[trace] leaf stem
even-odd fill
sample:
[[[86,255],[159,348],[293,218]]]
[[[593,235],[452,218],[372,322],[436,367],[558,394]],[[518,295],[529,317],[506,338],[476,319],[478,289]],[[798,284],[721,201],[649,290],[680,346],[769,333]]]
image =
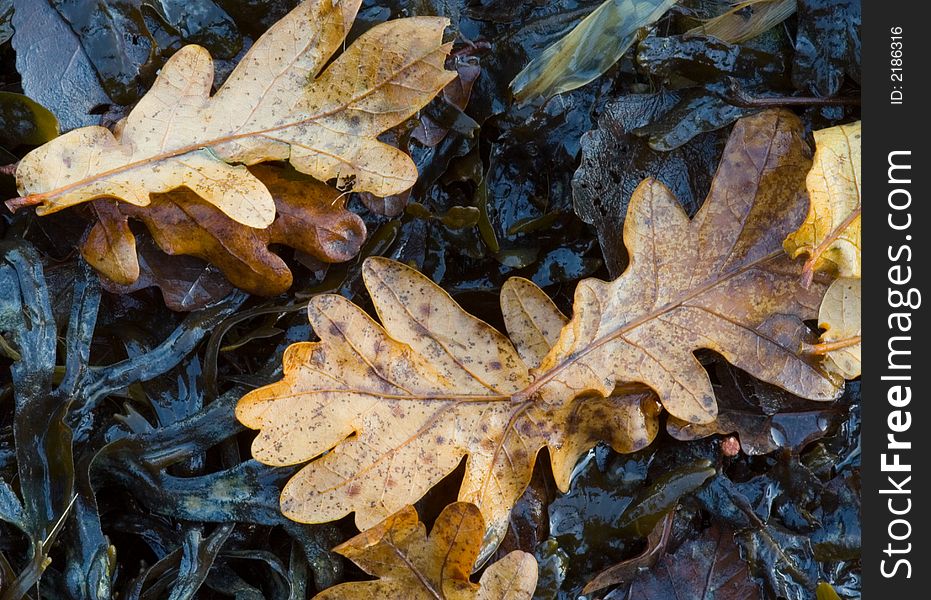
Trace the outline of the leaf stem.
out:
[[[809,257],[803,265],[802,274],[802,285],[807,290],[812,281],[816,263],[824,252],[839,238],[841,234],[855,219],[861,215],[861,205],[859,205],[836,227],[814,248],[809,252]]]
[[[5,204],[10,211],[10,212],[15,213],[18,209],[26,207],[33,206],[40,204],[44,201],[44,197],[40,195],[29,195],[31,196],[13,198],[5,201]]]
[[[834,341],[818,343],[813,345],[807,344],[803,344],[802,351],[807,354],[823,356],[831,352],[857,345],[861,343],[861,335],[849,337]]]

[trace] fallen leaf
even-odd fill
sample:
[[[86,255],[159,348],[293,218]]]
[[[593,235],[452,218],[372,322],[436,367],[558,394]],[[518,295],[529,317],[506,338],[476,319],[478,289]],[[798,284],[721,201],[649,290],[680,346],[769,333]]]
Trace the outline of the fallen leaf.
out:
[[[847,76],[856,83],[861,84],[861,27],[862,17],[860,0],[796,0],[798,8],[797,20],[798,25],[793,56],[793,82],[796,88],[804,92],[827,98],[838,94]]]
[[[632,258],[629,269],[613,283],[587,279],[578,285],[572,319],[555,335],[564,318],[544,293],[527,281],[511,279],[502,289],[502,307],[510,339],[462,310],[447,293],[410,267],[383,258],[370,258],[363,264],[363,277],[381,325],[340,295],[318,295],[311,300],[307,314],[320,342],[292,344],[284,355],[284,380],[246,394],[237,405],[238,420],[259,432],[252,445],[253,457],[272,466],[310,462],[287,483],[281,497],[282,512],[298,522],[327,522],[353,512],[362,531],[421,497],[468,456],[458,499],[478,505],[489,524],[483,556],[497,544],[507,527],[508,512],[529,482],[538,451],[547,446],[556,485],[566,492],[577,457],[603,439],[621,453],[644,448],[656,434],[658,406],[652,388],[671,414],[695,422],[711,422],[716,412],[710,380],[692,351],[710,347],[742,369],[811,399],[831,400],[839,394],[838,384],[819,368],[818,360],[799,352],[806,319],[814,317],[825,286],[820,277],[808,290],[799,285],[800,265],[783,254],[780,241],[802,219],[804,196],[797,193],[809,164],[800,121],[789,112],[771,111],[743,120],[736,126],[706,204],[691,222],[664,186],[648,179],[633,193],[624,238]]]
[[[13,149],[21,144],[40,145],[56,137],[59,133],[59,125],[55,116],[45,107],[24,95],[0,90],[0,142],[5,148]]]
[[[744,0],[735,3],[725,12],[688,31],[686,35],[709,35],[730,43],[742,43],[761,34],[784,21],[796,12],[796,0]]]
[[[844,417],[844,412],[834,403],[827,406],[814,406],[777,387],[754,379],[726,363],[717,362],[714,370],[718,382],[715,386],[715,394],[718,407],[718,415],[714,422],[707,424],[691,423],[671,416],[667,419],[666,428],[671,436],[682,441],[701,439],[716,434],[724,435],[734,433],[738,434],[740,448],[746,455],[764,455],[784,448],[798,453],[808,444],[826,434],[831,427]]]
[[[792,258],[805,254],[809,255],[804,270],[805,281],[810,280],[814,271],[830,271],[842,277],[860,277],[861,269],[861,121],[814,132],[816,148],[813,166],[806,180],[810,201],[810,208],[806,219],[798,229],[786,238],[784,247]]]
[[[619,60],[635,40],[639,29],[651,25],[675,4],[677,0],[606,0],[564,37],[546,49],[526,66],[512,81],[510,86],[515,99],[522,101],[538,96],[546,98],[581,87],[600,76]]]
[[[581,163],[573,176],[572,187],[575,212],[582,220],[596,227],[599,242],[610,276],[615,277],[622,273],[627,264],[626,252],[618,232],[622,229],[631,195],[645,177],[656,178],[670,188],[689,214],[695,213],[708,189],[723,146],[723,136],[701,136],[671,151],[659,152],[649,148],[647,139],[632,134],[635,129],[648,125],[668,112],[680,99],[678,95],[666,91],[653,94],[632,94],[623,96],[606,105],[598,120],[598,127],[581,137]]]
[[[78,37],[107,94],[120,104],[130,104],[137,99],[136,89],[140,80],[154,74],[152,60],[157,52],[157,42],[148,30],[139,3],[116,0],[48,0]]]
[[[112,103],[100,83],[93,66],[78,38],[69,25],[48,1],[14,0],[12,22],[14,33],[12,40],[16,58],[16,69],[22,78],[21,86],[25,95],[46,107],[57,117],[63,130],[99,123],[99,115],[90,114],[95,107]]]
[[[140,270],[139,277],[130,285],[120,285],[102,276],[101,286],[110,293],[127,294],[153,286],[158,288],[167,307],[175,312],[187,312],[200,309],[223,298],[232,292],[233,288],[216,267],[207,264],[202,260],[189,256],[171,257],[159,250],[151,239],[147,237],[138,246],[133,242],[133,258]]]
[[[377,140],[377,136],[415,113],[457,75],[442,67],[451,45],[441,43],[447,19],[422,17],[395,20],[377,25],[362,35],[327,67],[327,61],[342,44],[362,0],[306,0],[273,26],[253,45],[214,96],[209,95],[214,75],[213,60],[202,46],[185,46],[167,61],[150,91],[145,95],[114,133],[102,127],[87,127],[70,132],[31,152],[18,164],[17,182],[22,198],[8,201],[10,208],[40,204],[36,211],[41,215],[101,197],[111,197],[140,206],[148,206],[150,193],[165,192],[184,186],[241,224],[262,229],[273,222],[276,207],[269,191],[245,166],[271,160],[287,160],[298,170],[325,182],[331,178],[353,183],[353,189],[383,196],[402,192],[415,182],[418,171],[408,155]]]
[[[453,599],[460,600],[530,600],[536,587],[537,565],[533,555],[520,551],[512,552],[486,569],[476,585],[469,578],[479,550],[485,529],[481,513],[474,505],[458,502],[447,506],[437,519],[428,538],[413,506],[407,506],[369,530],[336,547],[334,551],[350,559],[367,573],[379,578],[373,581],[351,582],[332,587],[315,596],[315,600],[340,600],[388,598],[419,600]]]
[[[841,600],[839,596],[831,585],[823,581],[818,583],[816,590],[816,600]]]
[[[505,336],[462,310],[443,290],[412,268],[386,259],[372,257],[364,262],[363,276],[383,325],[378,325],[365,312],[339,295],[319,295],[309,303],[309,319],[321,342],[292,344],[284,355],[284,380],[248,393],[237,406],[237,417],[247,426],[262,430],[253,443],[253,457],[268,464],[287,465],[313,460],[291,479],[281,494],[282,511],[290,518],[304,522],[327,522],[355,511],[357,524],[362,531],[419,498],[469,456],[458,499],[478,505],[489,526],[482,557],[491,552],[507,530],[509,511],[529,483],[538,451],[548,445],[557,486],[565,492],[578,456],[602,439],[618,450],[628,452],[646,446],[658,432],[658,407],[654,396],[645,389],[622,397],[574,399],[552,407],[530,402],[514,403],[511,395],[530,384],[529,367],[542,357],[565,319],[541,290],[528,281],[511,279],[502,290],[502,304],[508,330],[521,352]]]
[[[91,203],[99,219],[82,246],[83,257],[101,274],[120,285],[132,285],[139,276],[134,239],[127,220],[136,219],[145,224],[165,253],[197,256],[218,267],[235,286],[254,294],[273,297],[291,287],[292,275],[286,263],[268,248],[274,244],[283,244],[307,253],[326,263],[344,262],[357,254],[366,236],[366,227],[359,217],[345,209],[346,196],[335,189],[295,172],[266,165],[255,165],[249,170],[269,191],[275,202],[277,215],[275,221],[266,229],[254,229],[239,224],[188,190],[177,190],[163,194],[153,194],[151,205],[144,207],[102,199]]]
[[[762,588],[751,576],[747,565],[742,559],[732,531],[713,525],[697,539],[686,542],[673,554],[667,554],[651,569],[645,571],[630,585],[627,598],[692,598],[706,600],[749,600],[762,598]]]
[[[810,358],[798,352],[808,330],[802,320],[814,317],[826,286],[822,283],[805,290],[797,280],[800,265],[784,257],[780,238],[798,225],[805,202],[799,188],[810,164],[799,118],[786,111],[767,111],[737,122],[726,146],[708,196],[691,221],[665,185],[648,179],[633,192],[624,226],[624,241],[631,259],[627,270],[612,283],[588,278],[576,287],[573,318],[563,330],[559,341],[539,367],[532,385],[517,396],[523,400],[538,394],[545,403],[585,392],[608,396],[619,381],[640,382],[656,391],[664,406],[672,415],[695,424],[713,422],[717,412],[711,382],[692,352],[702,348],[716,351],[737,367],[806,399],[831,400],[840,394],[836,383]]]
[[[587,595],[610,586],[633,580],[641,571],[649,569],[658,561],[666,550],[673,522],[674,512],[669,512],[655,526],[648,536],[646,546],[641,554],[611,566],[600,572],[584,586],[582,593]]]
[[[821,337],[820,343],[808,350],[824,356],[824,367],[831,373],[835,373],[846,379],[855,379],[861,375],[861,279],[841,278],[832,283],[824,297],[819,314],[819,325],[825,330]]]

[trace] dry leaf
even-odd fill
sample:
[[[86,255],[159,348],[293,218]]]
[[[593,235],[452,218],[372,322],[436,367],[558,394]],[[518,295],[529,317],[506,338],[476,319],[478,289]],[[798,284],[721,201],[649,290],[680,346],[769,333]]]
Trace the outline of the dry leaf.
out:
[[[692,422],[712,422],[716,413],[710,379],[692,352],[700,348],[711,348],[745,371],[811,399],[834,399],[841,391],[816,358],[800,353],[805,319],[815,317],[825,285],[820,278],[807,290],[799,284],[800,264],[782,253],[781,240],[803,218],[805,197],[798,193],[809,164],[800,121],[789,112],[769,111],[737,123],[707,201],[692,222],[664,187],[653,181],[643,182],[632,198],[624,233],[631,260],[629,269],[613,283],[587,279],[578,285],[573,318],[555,335],[565,319],[536,285],[511,279],[502,289],[502,307],[510,339],[462,310],[448,294],[413,269],[387,259],[371,258],[364,263],[363,276],[381,325],[342,296],[322,295],[311,300],[308,313],[319,342],[293,344],[284,355],[284,380],[248,393],[237,406],[238,420],[259,431],[252,448],[255,459],[274,466],[310,462],[289,481],[281,495],[282,511],[301,522],[327,522],[355,511],[356,524],[363,530],[421,497],[468,456],[458,499],[478,505],[489,525],[483,555],[494,548],[506,529],[508,512],[529,482],[537,453],[547,446],[557,487],[566,492],[577,457],[602,439],[624,453],[644,447],[656,435],[658,407],[650,386],[673,415]]]
[[[483,556],[492,551],[506,531],[509,511],[529,483],[538,451],[548,445],[556,484],[565,492],[577,458],[601,439],[609,442],[617,451],[629,452],[646,446],[657,433],[659,408],[649,391],[613,398],[566,399],[560,406],[512,402],[512,395],[530,384],[529,366],[535,366],[565,319],[541,290],[527,280],[509,280],[501,293],[508,330],[520,349],[520,354],[505,336],[462,310],[439,286],[409,267],[386,259],[370,258],[363,265],[363,276],[383,325],[379,326],[364,311],[340,296],[320,295],[311,300],[308,317],[321,342],[290,345],[284,356],[284,380],[246,394],[237,407],[237,417],[247,426],[262,430],[253,443],[253,457],[268,464],[291,465],[317,458],[291,479],[280,496],[283,513],[301,522],[327,522],[355,511],[357,525],[364,530],[419,498],[469,456],[458,499],[478,505],[490,527]]]
[[[803,224],[785,240],[785,250],[794,258],[802,254],[809,255],[803,272],[807,282],[814,271],[830,271],[842,277],[861,277],[861,121],[814,132],[816,147],[813,167],[806,178],[811,207]]]
[[[821,343],[814,347],[815,352],[824,355],[824,365],[827,370],[846,379],[855,379],[861,375],[861,279],[841,278],[832,283],[823,300],[819,314],[819,325],[825,330],[821,337]]]
[[[346,196],[335,189],[295,172],[266,165],[250,166],[251,173],[266,186],[275,201],[277,215],[275,221],[266,229],[254,229],[239,224],[188,190],[177,190],[163,194],[153,194],[151,204],[144,208],[101,198],[91,203],[99,219],[82,246],[82,255],[95,269],[117,284],[128,285],[135,282],[139,275],[134,238],[126,220],[133,218],[144,223],[165,253],[197,256],[217,266],[234,285],[251,293],[271,297],[287,290],[292,282],[292,275],[286,263],[268,248],[272,244],[283,244],[305,252],[322,261],[330,263],[346,261],[357,254],[366,236],[366,227],[359,217],[345,209]]]
[[[530,600],[536,587],[537,565],[533,555],[520,551],[512,552],[486,569],[476,585],[469,578],[479,550],[485,529],[481,513],[474,505],[458,502],[447,506],[437,519],[428,538],[413,506],[407,506],[378,525],[336,547],[334,551],[350,559],[377,580],[345,583],[328,589],[315,596],[314,600],[372,600],[376,599],[433,600]]]
[[[362,0],[306,0],[269,29],[251,48],[215,95],[210,94],[215,69],[208,51],[197,45],[183,46],[163,67],[155,83],[114,134],[104,127],[85,127],[70,132],[31,152],[18,164],[17,182],[22,198],[8,202],[11,207],[40,204],[36,212],[45,214],[100,197],[113,197],[143,207],[150,203],[149,193],[170,191],[183,185],[239,223],[255,228],[267,227],[274,219],[275,205],[269,190],[244,166],[271,160],[288,160],[298,170],[325,182],[333,177],[380,196],[400,193],[414,184],[418,170],[408,155],[377,140],[378,135],[411,116],[456,76],[443,68],[450,46],[440,39],[449,20],[430,17],[400,19],[379,24],[362,35],[324,70],[331,56],[341,47]]]
[[[616,281],[584,280],[576,288],[573,318],[537,372],[533,385],[518,396],[527,399],[537,392],[547,404],[585,392],[608,396],[619,381],[642,382],[657,392],[665,408],[676,417],[693,423],[708,423],[715,419],[716,409],[710,379],[692,352],[702,348],[716,351],[734,365],[763,380],[811,400],[829,400],[838,396],[838,387],[814,361],[798,352],[807,330],[802,320],[814,317],[825,287],[817,282],[807,291],[798,283],[799,265],[785,257],[780,244],[785,235],[797,226],[805,209],[805,197],[798,192],[810,164],[801,121],[789,111],[768,111],[738,121],[728,141],[706,201],[691,221],[666,187],[655,180],[645,180],[633,193],[624,225],[624,242],[631,258],[628,268]]]

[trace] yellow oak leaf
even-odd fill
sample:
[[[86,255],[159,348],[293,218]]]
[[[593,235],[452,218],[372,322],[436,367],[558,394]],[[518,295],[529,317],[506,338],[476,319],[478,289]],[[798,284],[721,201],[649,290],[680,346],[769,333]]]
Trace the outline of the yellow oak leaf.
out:
[[[428,537],[413,507],[408,505],[381,523],[336,547],[334,551],[351,560],[377,580],[345,583],[328,589],[315,596],[313,600],[373,600],[377,599],[432,600],[530,600],[536,587],[537,563],[532,555],[517,549],[486,569],[477,584],[470,582],[470,575],[481,545],[485,529],[480,511],[472,504],[457,502],[447,506],[438,517]]]
[[[391,21],[374,26],[326,66],[345,39],[362,0],[305,0],[257,40],[217,92],[211,96],[215,65],[206,49],[196,45],[184,46],[166,62],[153,86],[114,132],[98,126],[75,129],[30,152],[18,165],[16,176],[21,197],[7,202],[11,209],[37,204],[40,216],[101,197],[111,197],[143,207],[150,203],[150,194],[185,186],[241,224],[256,228],[266,228],[275,217],[275,204],[270,192],[245,166],[272,160],[288,160],[296,169],[323,181],[336,178],[358,190],[381,196],[401,193],[415,183],[418,171],[408,155],[376,139],[379,134],[405,120],[432,99],[456,74],[443,68],[451,45],[441,43],[447,19],[422,16]]]
[[[479,506],[489,526],[485,547],[490,552],[506,532],[510,508],[528,486],[538,451],[549,446],[554,476],[560,489],[567,491],[573,467],[581,454],[603,439],[619,451],[628,452],[645,447],[657,434],[659,408],[654,395],[643,388],[625,396],[568,401],[559,406],[512,402],[512,395],[530,384],[529,367],[507,337],[461,309],[440,287],[408,266],[385,259],[371,258],[364,261],[363,276],[383,325],[376,324],[364,311],[339,295],[317,295],[309,304],[309,319],[321,342],[293,344],[284,354],[284,380],[248,393],[237,405],[237,417],[247,426],[261,430],[252,447],[254,458],[267,464],[290,465],[314,459],[288,482],[281,494],[281,508],[288,517],[301,522],[326,522],[356,511],[356,523],[363,531],[421,496],[468,457],[459,499]],[[519,285],[521,309],[505,308],[508,329],[528,360],[542,357],[541,331],[553,338],[552,325],[565,319],[541,290],[528,281],[510,282],[504,288],[505,307]]]
[[[846,379],[855,379],[861,375],[861,279],[841,278],[833,282],[824,297],[819,314],[819,326],[825,330],[818,344],[808,349],[824,356],[824,365],[827,370]]]
[[[806,179],[810,203],[807,217],[798,229],[786,238],[784,248],[794,258],[804,254],[808,255],[803,272],[804,281],[810,281],[814,271],[828,271],[843,277],[861,277],[861,121],[829,128],[814,132],[816,147],[813,166]]]
[[[363,265],[363,278],[380,323],[342,296],[319,295],[308,306],[309,321],[320,341],[294,344],[284,354],[284,379],[244,395],[235,411],[242,424],[260,430],[251,447],[255,459],[274,466],[307,463],[286,485],[281,495],[282,512],[298,522],[327,522],[352,513],[362,531],[422,496],[466,459],[459,500],[478,505],[488,524],[482,555],[487,556],[505,533],[509,511],[529,483],[538,452],[547,447],[557,487],[567,491],[575,461],[601,439],[623,453],[643,448],[656,436],[659,401],[674,416],[694,424],[714,421],[716,408],[710,379],[693,352],[709,348],[754,376],[816,401],[837,398],[841,381],[822,369],[818,358],[800,351],[810,332],[803,321],[815,317],[827,284],[820,276],[807,289],[800,283],[801,261],[790,260],[781,249],[782,239],[801,222],[807,204],[800,190],[811,162],[799,119],[787,111],[768,111],[737,122],[704,206],[691,221],[666,188],[652,179],[641,184],[631,199],[623,236],[632,260],[626,272],[613,282],[585,279],[577,288],[571,321],[566,319],[540,289],[524,279],[507,281],[500,299],[508,337],[463,310],[447,293],[412,268],[384,258],[369,258]]]

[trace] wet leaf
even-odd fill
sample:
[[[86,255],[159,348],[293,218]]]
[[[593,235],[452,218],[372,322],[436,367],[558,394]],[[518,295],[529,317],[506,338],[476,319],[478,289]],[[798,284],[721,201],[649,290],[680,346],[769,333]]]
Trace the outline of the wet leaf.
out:
[[[59,132],[59,125],[55,116],[46,108],[24,95],[8,92],[0,92],[0,141],[6,148],[15,148],[21,144],[34,145],[40,145],[56,137]]]
[[[567,35],[546,49],[523,69],[513,80],[510,86],[515,98],[520,101],[539,96],[545,98],[580,87],[600,76],[619,60],[635,40],[638,29],[650,25],[662,16],[678,0],[606,0],[583,20]]]
[[[538,451],[548,445],[558,488],[566,490],[577,457],[603,438],[623,452],[645,447],[656,434],[658,413],[653,395],[645,391],[606,398],[573,399],[552,406],[536,402],[515,402],[513,395],[530,384],[530,371],[520,356],[538,360],[564,319],[544,293],[525,280],[512,280],[505,287],[502,302],[509,332],[520,349],[520,355],[508,338],[462,310],[447,294],[415,270],[390,260],[371,258],[364,263],[363,276],[383,325],[340,296],[324,295],[311,299],[308,316],[321,342],[293,344],[285,354],[285,380],[247,394],[237,407],[237,416],[245,425],[262,430],[253,443],[253,457],[272,465],[298,464],[315,458],[290,481],[281,494],[282,511],[289,517],[302,522],[326,522],[355,511],[357,525],[363,530],[419,498],[469,456],[459,499],[479,505],[489,527],[482,555],[492,552],[507,529],[508,512],[529,483]]]
[[[156,50],[155,43],[145,25],[139,3],[128,0],[48,0],[78,36],[85,53],[97,72],[107,94],[121,104],[130,104],[138,98],[135,93],[140,73],[152,68],[149,62]]]
[[[151,13],[158,19],[160,27],[156,27],[150,20],[147,24],[162,51],[176,45],[182,40],[186,43],[198,44],[205,47],[215,58],[230,59],[236,56],[242,46],[242,37],[231,17],[212,0],[150,0],[143,5],[144,9],[151,9]]]
[[[637,556],[612,566],[600,572],[597,576],[587,583],[583,589],[583,594],[589,594],[608,587],[632,580],[643,570],[651,569],[666,550],[673,520],[672,513],[668,513],[661,521],[657,523],[647,538],[647,545],[643,552]]]
[[[845,277],[861,277],[861,122],[814,131],[816,149],[813,166],[806,179],[810,203],[807,217],[798,230],[787,236],[784,247],[793,258],[807,253],[804,276],[808,281],[813,275],[813,271],[827,271]]]
[[[674,438],[684,441],[694,440],[717,434],[737,433],[741,450],[748,455],[767,454],[783,448],[798,452],[811,442],[825,435],[833,424],[843,417],[843,412],[834,404],[824,407],[814,406],[776,387],[754,379],[728,365],[719,363],[714,370],[716,374],[715,394],[719,411],[714,422],[707,424],[695,424],[670,416],[667,420],[667,430]]]
[[[528,397],[539,390],[544,399],[571,396],[581,389],[608,395],[618,381],[642,382],[656,391],[665,408],[675,417],[699,424],[713,421],[717,412],[710,380],[692,352],[700,348],[712,349],[755,376],[806,398],[828,400],[840,394],[826,373],[798,351],[807,331],[801,320],[812,318],[825,284],[814,294],[789,278],[800,272],[800,264],[783,259],[778,236],[795,228],[804,209],[804,195],[799,194],[803,176],[810,164],[799,120],[787,111],[771,111],[741,120],[734,128],[705,202],[691,222],[668,188],[652,179],[642,183],[633,194],[624,227],[624,242],[631,256],[630,267],[615,281],[584,280],[576,287],[573,318],[537,372],[533,385],[519,397]]]
[[[174,311],[183,312],[198,310],[223,298],[232,292],[233,288],[216,267],[211,266],[196,258],[187,256],[171,257],[161,252],[151,239],[147,237],[138,247],[134,244],[132,248],[137,254],[132,258],[138,261],[140,276],[129,285],[121,285],[110,280],[105,277],[101,278],[102,287],[111,293],[126,294],[154,286],[158,288],[167,307]]]
[[[345,209],[346,196],[335,189],[296,172],[265,165],[255,165],[249,170],[273,197],[277,215],[275,221],[266,229],[254,229],[238,223],[187,189],[152,195],[152,203],[146,208],[104,199],[92,203],[98,219],[82,246],[82,254],[94,268],[119,285],[141,287],[145,285],[134,285],[139,275],[134,237],[128,226],[128,219],[138,220],[146,225],[159,247],[169,254],[196,256],[214,265],[236,286],[255,294],[272,297],[288,289],[293,281],[289,266],[268,247],[277,244],[287,245],[328,263],[346,261],[357,254],[366,236],[366,227],[359,217]]]
[[[642,573],[630,586],[627,592],[631,598],[700,598],[704,600],[730,600],[735,599],[748,600],[763,598],[762,589],[751,577],[746,564],[742,559],[732,531],[712,525],[697,539],[685,543],[672,554],[666,555],[651,569]]]
[[[607,105],[599,119],[598,128],[582,136],[582,161],[573,178],[572,185],[575,210],[582,220],[595,226],[599,243],[611,276],[619,276],[627,265],[627,258],[622,239],[617,233],[622,230],[631,196],[643,178],[654,178],[668,187],[691,216],[695,213],[710,186],[715,166],[719,159],[723,141],[721,137],[699,137],[670,152],[658,152],[649,148],[646,140],[630,133],[638,128],[645,126],[662,116],[680,100],[676,93],[661,92],[654,94],[634,94],[624,96]]]
[[[376,139],[379,134],[417,112],[456,75],[442,68],[450,46],[440,42],[446,20],[426,17],[396,20],[371,28],[324,70],[327,61],[342,43],[361,0],[347,0],[336,5],[324,0],[306,0],[258,39],[217,93],[210,97],[214,63],[204,47],[189,45],[181,49],[165,64],[152,88],[114,133],[99,126],[72,131],[24,157],[17,169],[17,184],[23,198],[9,202],[10,206],[41,204],[36,211],[42,215],[108,195],[138,206],[150,205],[150,193],[165,192],[184,186],[241,224],[263,229],[274,221],[275,205],[269,190],[244,166],[270,160],[288,160],[297,169],[324,181],[335,178],[343,183],[351,181],[356,191],[368,191],[383,196],[402,192],[417,180],[416,168],[408,156]],[[379,56],[378,69],[370,61]]]
[[[796,12],[797,0],[744,0],[733,3],[731,8],[703,24],[688,31],[687,33],[713,36],[730,43],[740,43],[753,38],[781,23]]]
[[[22,87],[26,95],[49,109],[58,119],[63,130],[99,123],[99,116],[90,114],[93,108],[112,102],[101,86],[92,64],[77,37],[63,18],[47,1],[14,0],[13,25],[15,33],[11,42],[16,52],[16,67],[22,78]]]
[[[671,414],[697,424],[714,421],[716,410],[710,379],[692,352],[701,348],[715,349],[738,367],[808,398],[826,400],[839,396],[838,384],[799,350],[807,331],[801,320],[813,317],[825,284],[802,288],[798,280],[800,265],[787,259],[781,249],[781,238],[801,219],[804,197],[798,193],[809,162],[798,119],[789,113],[772,111],[742,121],[735,129],[705,205],[691,222],[664,185],[647,180],[635,191],[625,226],[625,242],[633,257],[629,269],[613,283],[587,279],[577,287],[573,317],[537,367],[546,333],[562,318],[542,292],[516,292],[528,305],[515,305],[511,291],[502,293],[510,339],[468,314],[426,277],[399,263],[370,257],[363,266],[363,276],[382,325],[341,296],[323,295],[311,299],[308,317],[321,342],[292,345],[284,357],[285,380],[247,394],[237,408],[238,419],[261,432],[253,443],[253,456],[267,464],[288,465],[311,461],[282,491],[282,511],[299,522],[325,522],[355,512],[357,525],[363,530],[420,497],[469,455],[459,499],[479,505],[490,525],[488,544],[493,549],[503,533],[508,511],[527,485],[538,450],[549,447],[557,487],[566,491],[576,458],[601,439],[623,452],[643,448],[656,433],[655,399],[641,384],[651,387]]]
[[[315,596],[315,600],[338,599],[405,598],[431,600],[438,598],[489,600],[528,600],[532,597],[537,577],[537,565],[532,555],[516,550],[486,569],[476,585],[469,578],[480,548],[485,529],[481,513],[474,505],[458,502],[446,507],[437,519],[428,538],[413,506],[405,507],[384,521],[335,548],[336,552],[350,559],[369,574],[379,578],[374,581],[346,583],[329,589]]]
[[[708,479],[716,474],[716,470],[707,459],[703,459],[669,471],[658,478],[649,486],[641,490],[621,515],[618,521],[618,525],[623,533],[633,534],[638,537],[646,537],[670,510],[674,510],[680,498],[700,488]]]
[[[209,537],[203,538],[201,532],[195,529],[189,531],[184,540],[183,550],[176,582],[171,591],[168,600],[186,600],[194,598],[207,576],[216,559],[217,555],[233,530],[235,523],[225,523],[217,528]]]
[[[819,582],[816,591],[816,600],[841,600],[839,596],[832,586],[825,582]]]
[[[13,36],[14,30],[12,26],[12,17],[14,9],[13,0],[0,0],[0,44],[4,44]]]
[[[861,19],[861,0],[798,0],[798,31],[796,36],[793,72],[793,82],[797,88],[821,96],[833,96],[838,93],[846,75],[856,82],[860,83],[861,41],[860,33]]]
[[[811,350],[823,355],[825,368],[830,372],[835,373],[846,379],[855,379],[861,375],[861,283],[860,279],[842,278],[833,282],[824,297],[819,314],[819,325],[825,330],[821,337],[820,343]]]

